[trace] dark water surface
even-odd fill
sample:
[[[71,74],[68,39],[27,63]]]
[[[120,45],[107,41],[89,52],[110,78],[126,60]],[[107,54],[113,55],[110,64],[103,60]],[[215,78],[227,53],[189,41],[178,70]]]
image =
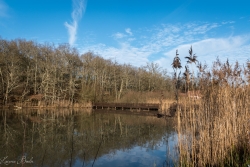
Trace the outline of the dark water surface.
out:
[[[60,166],[88,167],[92,166],[99,167],[110,167],[114,166],[121,167],[138,167],[173,166],[177,163],[178,157],[176,152],[177,136],[174,129],[175,123],[172,118],[167,119],[150,116],[121,114],[117,113],[105,113],[88,111],[83,109],[78,111],[66,110],[5,110],[0,111],[0,166],[49,166],[62,167]]]

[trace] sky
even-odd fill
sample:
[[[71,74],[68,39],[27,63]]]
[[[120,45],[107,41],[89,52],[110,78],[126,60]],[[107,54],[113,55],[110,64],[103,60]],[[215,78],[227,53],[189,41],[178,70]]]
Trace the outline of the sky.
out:
[[[250,57],[250,12],[249,8],[250,4],[250,0],[159,0],[24,0],[20,1],[16,0],[0,0],[0,37],[7,40],[20,39],[33,40],[39,43],[51,43],[57,45],[67,43],[78,50],[82,54],[90,51],[106,59],[110,59],[122,64],[125,63],[140,67],[152,62],[157,63],[163,68],[173,72],[171,65],[177,48],[184,67],[186,63],[186,57],[191,46],[198,59],[201,63],[210,65],[217,57],[223,61],[227,59],[231,62],[239,61],[243,65]]]

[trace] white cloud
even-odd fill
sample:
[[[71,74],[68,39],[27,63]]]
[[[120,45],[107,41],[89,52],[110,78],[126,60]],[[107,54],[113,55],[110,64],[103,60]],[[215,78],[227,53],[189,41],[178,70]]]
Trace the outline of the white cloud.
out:
[[[8,8],[7,4],[2,0],[0,0],[0,17],[7,17],[8,16],[7,12]]]
[[[72,11],[71,16],[73,20],[71,23],[65,22],[64,24],[68,30],[69,36],[69,44],[72,45],[75,43],[77,37],[77,33],[78,23],[82,17],[82,16],[85,11],[85,6],[86,6],[84,2],[84,0],[73,0],[73,13]]]
[[[222,22],[222,24],[232,24],[236,22],[234,21],[226,21]],[[241,19],[241,18],[240,17],[240,19]]]
[[[134,34],[132,33],[130,28],[126,28],[125,31],[125,32],[131,36]]]
[[[112,36],[116,39],[120,39],[126,37],[126,35],[122,33],[118,33],[120,32],[117,33]]]
[[[97,54],[98,54],[107,59],[113,59],[111,60],[116,61],[119,63],[125,63],[130,64],[136,66],[140,66],[145,65],[145,62],[148,62],[148,58],[147,58],[152,52],[151,50],[143,49],[144,48],[139,48],[132,46],[128,43],[120,43],[120,47],[119,48],[113,47],[109,47],[103,44],[95,45],[84,50],[82,52],[92,51]]]
[[[232,61],[230,62],[235,62],[237,59],[242,65],[246,61],[249,56],[247,53],[250,53],[250,45],[246,44],[250,41],[250,36],[233,36],[235,37],[223,38],[211,38],[187,44],[179,45],[173,49],[164,53],[165,57],[162,57],[158,60],[154,62],[156,62],[162,66],[166,66],[166,64],[171,64],[174,57],[177,49],[181,60],[182,62],[182,66],[184,67],[187,60],[183,57],[189,56],[188,50],[189,50],[191,46],[191,44],[195,55],[196,54],[198,56],[198,60],[203,63],[205,62],[209,65],[212,65],[212,62],[216,60],[217,57],[224,61],[228,58]],[[170,67],[168,67],[168,71],[169,70],[173,69]]]
[[[191,35],[204,34],[211,30],[216,28],[220,26],[219,24],[215,23],[211,24],[207,23],[205,24],[200,25],[196,24],[186,25],[187,29],[188,27],[187,31],[184,31],[184,35]]]
[[[126,34],[118,32],[112,35],[115,39],[121,39],[129,36],[133,36],[133,34],[130,28],[126,28],[125,30]],[[135,40],[133,39],[135,38],[129,38],[126,40],[131,41]]]
[[[175,56],[175,52],[177,48],[178,50],[180,55],[183,55],[188,56],[188,49],[189,51],[191,44],[197,54],[202,55],[206,55],[214,53],[225,50],[229,51],[239,47],[245,44],[249,39],[249,37],[235,36],[236,37],[222,38],[211,38],[199,41],[192,43],[181,45],[177,46],[176,48],[169,51],[165,53],[166,56],[170,56],[171,55]]]
[[[144,65],[148,62],[153,61],[157,63],[162,67],[172,72],[171,64],[177,48],[184,67],[186,63],[185,56],[188,56],[188,51],[192,44],[194,52],[198,55],[198,60],[202,62],[206,61],[208,63],[215,61],[217,56],[222,59],[228,58],[234,60],[241,55],[240,59],[243,63],[248,56],[249,58],[250,48],[250,35],[232,36],[221,36],[219,31],[224,31],[225,24],[220,23],[187,23],[189,24],[178,25],[180,24],[172,25],[162,25],[150,30],[147,29],[146,32],[139,32],[139,35],[134,33],[132,40],[129,36],[130,29],[125,29],[126,34],[124,33],[117,33],[112,36],[118,39],[118,47],[100,44],[87,47],[85,46],[83,52],[91,50],[106,58],[114,59],[120,63],[129,63],[135,66],[140,66]],[[214,32],[212,37],[210,37],[211,31]],[[226,24],[232,24],[231,22]]]

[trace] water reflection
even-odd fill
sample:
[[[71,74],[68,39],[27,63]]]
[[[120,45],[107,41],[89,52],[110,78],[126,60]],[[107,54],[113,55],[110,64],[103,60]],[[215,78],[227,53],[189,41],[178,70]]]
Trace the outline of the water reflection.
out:
[[[174,120],[170,119],[165,120],[150,116],[134,115],[129,115],[114,113],[99,113],[88,111],[78,110],[30,110],[6,111],[1,111],[0,121],[1,119],[1,126],[0,131],[1,135],[0,142],[1,149],[0,156],[0,166],[6,165],[11,162],[16,165],[24,164],[28,166],[119,166],[172,166],[177,160],[176,150],[177,136],[174,130]]]

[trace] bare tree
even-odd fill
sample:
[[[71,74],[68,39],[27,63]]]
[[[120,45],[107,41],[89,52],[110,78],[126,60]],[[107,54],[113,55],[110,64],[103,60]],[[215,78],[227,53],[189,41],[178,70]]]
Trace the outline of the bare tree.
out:
[[[2,81],[3,103],[6,104],[8,103],[10,93],[20,86],[19,82],[20,80],[20,76],[19,76],[21,69],[20,71],[21,60],[19,54],[17,45],[16,41],[12,41],[8,42],[6,41],[2,41],[0,42],[1,54],[1,63],[0,72],[2,80]]]

